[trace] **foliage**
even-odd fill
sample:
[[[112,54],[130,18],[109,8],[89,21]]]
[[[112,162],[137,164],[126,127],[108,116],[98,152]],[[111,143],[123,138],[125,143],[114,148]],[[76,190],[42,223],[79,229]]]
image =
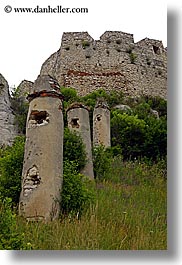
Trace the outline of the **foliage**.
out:
[[[62,211],[64,214],[81,215],[84,209],[85,210],[92,203],[93,203],[95,199],[94,188],[93,184],[89,179],[85,177],[76,170],[77,166],[75,163],[68,161],[64,161],[64,168],[63,183],[63,187],[61,195],[62,199],[61,204]]]
[[[143,96],[143,101],[149,104],[151,108],[157,111],[158,111],[159,115],[159,117],[165,117],[166,119],[167,115],[167,100],[164,99],[157,96],[156,97],[146,96],[144,98]]]
[[[74,162],[76,165],[77,170],[79,171],[85,166],[86,162],[86,154],[85,147],[80,136],[75,133],[70,131],[69,128],[65,128],[64,131],[64,135],[63,154],[63,160],[65,161]]]
[[[128,47],[130,48],[126,49],[126,51],[129,55],[131,63],[134,64],[136,60],[137,56],[136,53],[133,52],[133,47]]]
[[[16,215],[12,210],[12,202],[10,198],[3,198],[5,199],[0,198],[0,249],[3,250],[21,250],[30,249],[32,245],[28,244],[24,244],[24,234],[19,234],[16,230],[16,225],[17,227],[16,220]]]
[[[147,120],[147,124],[145,134],[145,142],[143,148],[143,152],[145,156],[155,161],[157,159],[161,158],[165,158],[167,154],[167,122],[165,118],[156,119],[153,117],[151,117],[151,118]]]
[[[134,108],[134,114],[130,115],[125,113],[124,114],[117,110],[112,111],[111,124],[112,146],[119,146],[122,150],[122,154],[125,160],[128,159],[134,159],[138,158],[145,157],[154,161],[160,158],[164,158],[167,153],[167,122],[165,117],[157,119],[150,114],[150,107],[148,103],[141,103]]]
[[[145,102],[144,102],[137,104],[134,108],[134,113],[132,114],[137,115],[138,118],[141,119],[145,120],[148,119],[149,116],[151,116],[150,107],[151,106],[147,103]]]
[[[131,54],[130,52],[130,59],[132,64],[134,64],[137,58],[137,55],[136,54],[132,52]]]
[[[90,45],[89,41],[85,40],[83,40],[82,43],[83,50],[84,49],[90,46]]]
[[[41,222],[37,223],[26,223],[21,219],[18,223],[19,232],[26,234],[26,242],[33,242],[33,249],[38,250],[132,250],[163,250],[167,249],[167,196],[166,181],[161,170],[162,165],[166,161],[161,161],[160,165],[156,164],[149,165],[143,162],[135,161],[123,162],[120,157],[115,157],[112,162],[112,169],[107,177],[107,181],[105,180],[96,183],[96,203],[89,206],[82,213],[81,217],[76,215],[66,215],[60,220],[56,220],[49,223],[45,223]]]
[[[16,98],[16,97],[12,99],[11,102],[12,107],[15,114],[15,125],[17,126],[18,130],[19,133],[24,134],[26,133],[26,122],[28,110],[28,103],[24,102],[25,101],[21,98]]]
[[[94,170],[94,174],[97,180],[99,179],[100,180],[106,179],[106,175],[110,170],[111,172],[111,159],[112,155],[109,151],[105,149],[105,147],[101,145],[100,147],[94,148],[93,153],[93,160]]]
[[[24,134],[26,133],[26,121],[28,110],[28,102],[25,102],[25,100],[23,96],[22,98],[21,92],[19,87],[17,87],[12,94],[11,103],[11,105],[15,114],[15,125],[17,126],[19,133]],[[23,95],[26,96],[26,94]]]
[[[131,116],[127,114],[123,114],[116,112],[118,111],[114,111],[112,112],[111,125],[112,145],[117,147],[117,145],[121,146],[123,158],[126,159],[132,159],[142,155],[143,145],[144,147],[145,137],[146,124],[143,120],[139,120],[137,116]]]
[[[63,87],[62,86],[60,90],[64,97],[64,102],[71,103],[78,100],[78,98],[76,90],[74,88],[70,88]]]
[[[98,98],[102,98],[105,99],[109,106],[110,107],[112,107],[118,104],[120,104],[124,97],[122,92],[121,91],[119,92],[115,91],[111,91],[108,93],[103,89],[99,89],[81,98],[81,101],[91,108],[92,111],[94,108]]]
[[[21,189],[21,178],[23,162],[24,150],[24,145],[25,137],[21,136],[17,136],[15,140],[12,146],[13,147],[8,147],[2,151],[0,159],[0,192],[3,197],[10,197],[13,202],[14,203],[18,203]]]

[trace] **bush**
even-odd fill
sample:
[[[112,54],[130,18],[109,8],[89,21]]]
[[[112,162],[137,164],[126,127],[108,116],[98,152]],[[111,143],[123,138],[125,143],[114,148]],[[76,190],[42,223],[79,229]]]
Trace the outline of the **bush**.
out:
[[[25,99],[21,96],[19,86],[18,89],[17,87],[13,93],[12,92],[13,98],[11,100],[11,105],[15,114],[15,125],[17,126],[18,130],[19,133],[24,134],[26,133],[26,122],[28,110],[28,102],[25,102]]]
[[[166,119],[167,115],[167,100],[164,99],[157,96],[155,97],[149,96],[145,96],[143,99],[143,101],[149,104],[151,108],[157,111],[158,111],[159,115],[159,117],[165,117]]]
[[[61,195],[62,200],[61,201],[62,214],[70,214],[74,215],[77,214],[77,216],[82,214],[83,210],[88,208],[89,205],[95,201],[94,183],[90,180],[79,173],[76,171],[77,165],[76,166],[75,163],[68,161],[64,161],[64,168],[63,183],[63,187]]]
[[[5,199],[0,198],[0,250],[23,250],[32,248],[30,243],[26,244],[24,242],[24,234],[18,234],[16,230],[16,214],[13,213],[11,208],[12,206],[12,202],[10,198],[3,198]]]
[[[111,121],[111,126],[112,146],[120,146],[122,150],[122,154],[124,159],[133,159],[142,155],[144,145],[145,141],[145,135],[146,125],[145,121],[141,120],[136,116],[131,116],[127,114],[123,114],[116,112],[118,111],[113,111]]]
[[[18,203],[21,189],[21,179],[23,163],[24,153],[24,147],[25,137],[21,136],[17,137],[16,137],[12,147],[8,147],[5,149],[1,151],[0,164],[0,192],[3,197],[10,197],[13,203]]]
[[[158,120],[152,117],[151,118],[147,120],[147,125],[145,133],[146,134],[145,139],[144,147],[143,148],[143,152],[145,156],[153,160],[156,160],[164,158],[164,160],[167,154],[167,122],[165,118],[161,118]]]
[[[64,101],[67,102],[71,103],[78,100],[78,98],[76,90],[72,88],[68,88],[62,87],[61,88],[60,90],[64,97]]]
[[[140,119],[147,120],[151,115],[150,109],[151,109],[149,104],[145,102],[143,103],[141,103],[136,106],[135,106],[134,110],[134,114],[137,115],[138,118]]]
[[[106,179],[106,175],[111,171],[111,163],[112,153],[105,149],[105,147],[101,145],[100,147],[94,148],[93,153],[93,158],[94,174],[97,180],[102,180]]]
[[[85,147],[80,136],[75,133],[70,131],[69,128],[65,128],[64,131],[64,138],[63,153],[64,151],[63,160],[65,161],[74,162],[76,165],[77,170],[79,171],[85,166],[86,162],[86,154]]]

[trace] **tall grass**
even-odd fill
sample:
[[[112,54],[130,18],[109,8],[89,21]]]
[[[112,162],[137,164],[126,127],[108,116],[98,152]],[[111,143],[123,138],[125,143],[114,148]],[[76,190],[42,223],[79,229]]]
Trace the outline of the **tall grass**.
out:
[[[97,181],[96,186],[97,199],[95,204],[90,206],[80,217],[78,212],[77,216],[68,216],[49,223],[36,222],[27,222],[19,217],[17,217],[17,231],[25,236],[26,244],[30,245],[32,249],[65,250],[165,250],[167,247],[167,223],[166,181],[163,170],[157,165],[148,166],[144,163],[134,162],[123,162],[118,158],[113,161],[112,171],[106,173],[106,180],[101,182]]]

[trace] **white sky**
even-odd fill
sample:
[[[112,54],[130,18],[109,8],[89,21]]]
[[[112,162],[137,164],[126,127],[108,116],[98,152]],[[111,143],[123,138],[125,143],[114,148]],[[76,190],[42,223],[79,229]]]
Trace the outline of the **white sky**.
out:
[[[18,86],[21,81],[25,79],[34,81],[39,73],[42,64],[51,54],[59,49],[61,42],[62,33],[65,31],[87,31],[94,39],[98,39],[106,30],[121,31],[134,34],[134,38],[135,42],[147,37],[163,41],[164,46],[167,46],[167,2],[163,0],[142,1],[140,0],[114,0],[110,1],[104,0],[98,1],[92,0],[88,1],[84,0],[48,0],[25,0],[1,0],[0,5],[0,23],[1,27],[0,34],[0,72],[7,80],[10,87]],[[63,7],[87,7],[89,11],[88,14],[50,14],[12,13],[5,13],[3,8],[7,5],[14,7],[30,7],[35,8],[38,4],[41,8],[50,5],[53,7],[60,5]]]

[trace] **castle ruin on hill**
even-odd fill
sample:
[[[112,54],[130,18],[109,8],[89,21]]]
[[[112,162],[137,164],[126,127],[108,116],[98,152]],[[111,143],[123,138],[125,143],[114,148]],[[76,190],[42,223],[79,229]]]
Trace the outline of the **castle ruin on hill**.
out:
[[[43,64],[41,68],[40,74],[34,83],[26,80],[22,81],[19,87],[19,95],[23,101],[29,101],[29,108],[26,126],[26,138],[22,178],[22,187],[19,206],[19,214],[30,220],[52,220],[58,217],[60,208],[59,200],[60,201],[63,178],[63,143],[64,125],[62,109],[63,107],[63,97],[60,91],[60,87],[72,87],[77,91],[78,95],[83,96],[96,90],[102,88],[108,92],[113,91],[123,92],[125,96],[137,97],[142,95],[157,96],[167,99],[167,49],[164,48],[162,42],[146,38],[134,44],[133,35],[126,33],[115,31],[106,31],[99,40],[95,40],[86,32],[63,33],[61,48],[49,57]],[[94,179],[91,136],[89,113],[89,109],[81,103],[73,103],[67,110],[67,117],[68,127],[73,131],[81,135],[84,144],[86,148],[86,159],[87,161],[82,173],[92,179]],[[2,75],[0,76],[0,146],[12,144],[14,138],[18,133],[14,123],[15,119],[11,104],[11,99],[8,89],[8,84]],[[100,145],[107,147],[111,146],[110,139],[110,111],[106,102],[99,98],[93,112],[93,146],[96,147]]]
[[[58,82],[60,86],[76,88],[78,95],[82,96],[101,88],[105,89],[108,92],[113,90],[120,91],[126,96],[137,97],[141,95],[159,96],[167,100],[167,48],[164,47],[161,41],[146,38],[138,42],[134,42],[133,34],[130,34],[119,31],[106,31],[99,40],[95,40],[86,32],[69,32],[63,33],[61,45],[60,49],[49,57],[43,64],[40,71],[40,76],[49,75],[55,78]],[[0,146],[4,145],[8,145],[12,143],[14,138],[18,133],[17,129],[14,125],[14,120],[15,116],[13,112],[8,87],[8,83],[0,74]],[[26,97],[30,92],[35,83],[25,80],[19,84],[19,94],[26,102]]]
[[[59,50],[50,56],[43,64],[40,73],[42,75],[49,74],[57,79],[60,85],[66,87],[71,87],[76,89],[79,95],[83,96],[97,89],[102,88],[109,92],[112,90],[121,91],[127,96],[131,96],[133,97],[143,95],[159,96],[165,98],[167,97],[167,49],[165,49],[161,41],[146,38],[134,44],[133,34],[130,34],[118,31],[106,31],[100,38],[99,40],[95,40],[86,32],[69,32],[63,33],[61,46]]]

